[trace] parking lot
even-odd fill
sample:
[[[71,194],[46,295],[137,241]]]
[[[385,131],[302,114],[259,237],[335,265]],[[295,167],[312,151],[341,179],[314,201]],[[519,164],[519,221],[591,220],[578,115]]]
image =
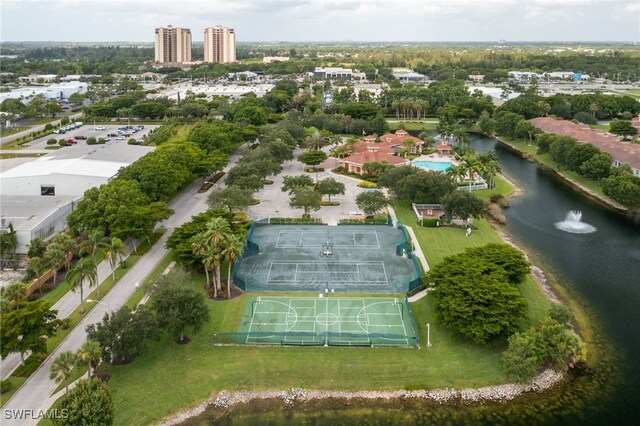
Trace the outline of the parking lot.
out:
[[[42,137],[23,145],[23,148],[34,149],[45,149],[47,140],[54,138],[58,140],[62,139],[74,141],[76,143],[57,151],[72,150],[79,145],[86,145],[86,139],[75,139],[78,137],[82,138],[84,137],[88,138],[93,136],[97,139],[101,138],[108,139],[107,144],[127,144],[129,139],[142,140],[153,129],[159,127],[159,125],[144,125],[144,129],[139,130],[129,136],[115,137],[117,136],[107,136],[111,134],[116,134],[118,129],[126,127],[126,125],[119,124],[117,125],[99,125],[85,124],[76,129],[68,131],[63,134],[53,134]],[[135,126],[135,123],[130,126]],[[101,130],[96,130],[97,127]]]

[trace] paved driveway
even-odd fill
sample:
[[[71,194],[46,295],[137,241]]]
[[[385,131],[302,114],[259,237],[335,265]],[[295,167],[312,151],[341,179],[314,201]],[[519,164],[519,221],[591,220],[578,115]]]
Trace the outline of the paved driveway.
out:
[[[289,206],[289,195],[281,190],[284,176],[299,175],[308,175],[315,179],[316,173],[308,173],[303,170],[304,165],[295,159],[283,163],[283,170],[278,176],[267,177],[275,183],[266,186],[254,196],[262,202],[258,205],[252,206],[248,212],[251,219],[256,220],[272,217],[301,217],[304,212],[300,209],[294,209]],[[358,180],[328,172],[321,172],[317,174],[319,180],[331,177],[345,184],[346,191],[345,195],[332,196],[331,200],[340,202],[340,206],[324,206],[318,211],[310,213],[314,217],[319,218],[328,223],[337,223],[339,219],[359,217],[350,213],[359,211],[354,199],[364,189],[357,187]],[[302,151],[297,149],[294,154],[296,158]]]

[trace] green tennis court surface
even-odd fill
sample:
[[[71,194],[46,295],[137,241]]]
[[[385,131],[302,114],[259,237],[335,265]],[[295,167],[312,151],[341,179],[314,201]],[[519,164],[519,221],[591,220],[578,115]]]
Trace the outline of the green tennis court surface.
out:
[[[246,248],[234,267],[234,283],[245,291],[268,292],[322,292],[405,293],[420,285],[421,269],[411,250],[406,233],[402,228],[383,225],[342,225],[338,226],[314,225],[274,225],[254,223],[248,232]]]
[[[238,333],[234,333],[235,343],[280,345],[357,346],[417,346],[418,340],[414,321],[409,306],[404,299],[384,298],[288,297],[257,297],[250,300],[247,304]]]

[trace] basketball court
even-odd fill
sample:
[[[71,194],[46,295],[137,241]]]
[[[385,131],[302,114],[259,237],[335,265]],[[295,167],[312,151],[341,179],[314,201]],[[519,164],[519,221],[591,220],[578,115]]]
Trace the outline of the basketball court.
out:
[[[237,343],[277,345],[328,346],[417,346],[418,340],[415,325],[409,306],[405,299],[391,298],[304,297],[262,297],[251,298],[247,304],[238,333],[233,333]]]

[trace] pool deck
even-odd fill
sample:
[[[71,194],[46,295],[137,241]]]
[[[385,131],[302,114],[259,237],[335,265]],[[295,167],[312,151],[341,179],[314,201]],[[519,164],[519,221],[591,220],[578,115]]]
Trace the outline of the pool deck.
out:
[[[421,161],[442,162],[448,162],[454,165],[459,165],[460,163],[453,156],[436,154],[422,155],[412,160],[412,163],[416,161]]]

